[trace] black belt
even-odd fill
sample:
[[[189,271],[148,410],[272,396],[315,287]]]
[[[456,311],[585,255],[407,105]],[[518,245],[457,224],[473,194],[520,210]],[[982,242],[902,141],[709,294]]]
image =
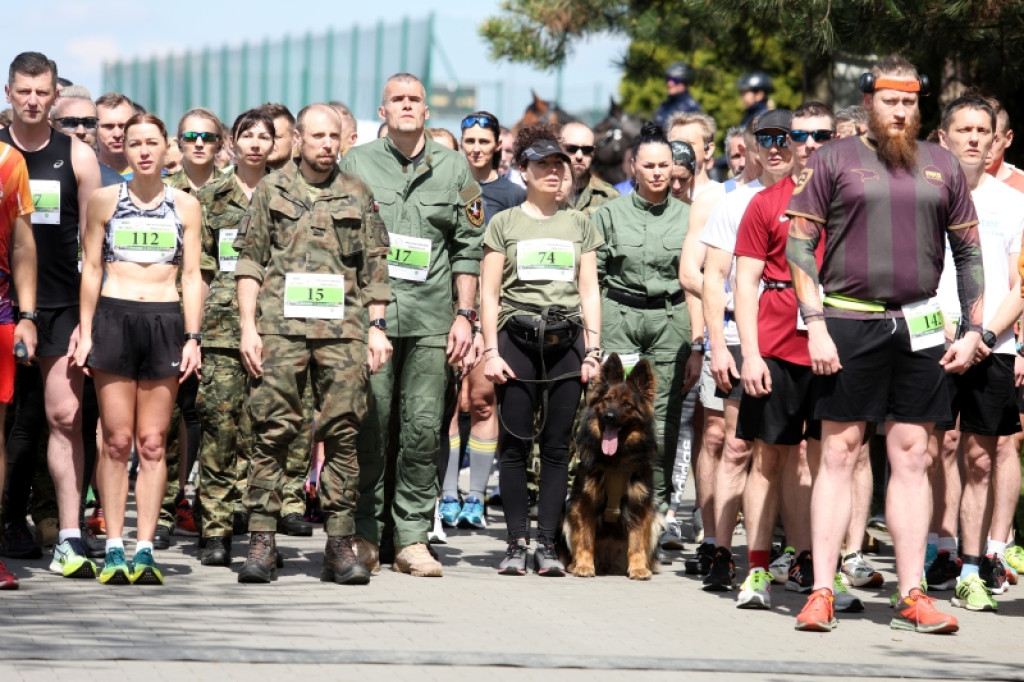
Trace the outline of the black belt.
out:
[[[634,308],[643,309],[654,309],[665,308],[667,303],[673,306],[685,301],[685,293],[681,290],[671,296],[658,296],[654,297],[640,296],[619,290],[608,288],[605,293],[609,299],[621,304]]]
[[[502,297],[500,301],[502,305],[508,305],[516,309],[521,311],[538,315],[544,315],[546,310],[549,317],[556,319],[564,319],[581,314],[583,307],[566,308],[559,306],[537,306],[512,300]]]
[[[788,282],[772,280],[766,280],[764,284],[765,289],[770,289],[781,290],[793,287],[792,282]]]

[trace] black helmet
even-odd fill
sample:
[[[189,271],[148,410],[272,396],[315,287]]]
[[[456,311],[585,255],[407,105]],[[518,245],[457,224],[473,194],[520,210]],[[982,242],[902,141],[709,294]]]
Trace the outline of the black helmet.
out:
[[[736,87],[740,90],[758,90],[770,93],[774,90],[771,78],[765,71],[755,71],[744,74],[737,82]]]
[[[696,74],[693,68],[687,63],[683,61],[679,61],[672,64],[666,69],[665,74],[666,79],[670,79],[690,85],[695,81]]]

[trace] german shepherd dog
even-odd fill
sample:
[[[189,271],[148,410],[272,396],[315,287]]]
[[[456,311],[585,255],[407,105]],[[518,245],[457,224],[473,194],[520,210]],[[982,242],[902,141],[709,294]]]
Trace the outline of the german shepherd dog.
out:
[[[657,457],[654,408],[655,378],[647,360],[640,360],[627,379],[619,355],[613,354],[605,361],[600,375],[591,386],[576,438],[579,462],[562,531],[565,543],[563,561],[574,576],[591,578],[597,574],[628,575],[630,579],[649,580],[658,568],[655,554],[662,525],[654,500],[653,472]]]

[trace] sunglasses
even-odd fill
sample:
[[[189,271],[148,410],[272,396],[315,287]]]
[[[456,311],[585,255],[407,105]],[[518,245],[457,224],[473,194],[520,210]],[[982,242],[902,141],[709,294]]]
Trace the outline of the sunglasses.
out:
[[[585,156],[592,156],[597,148],[593,145],[569,145],[563,145],[563,149],[571,156],[575,155],[577,152],[581,152]]]
[[[786,133],[772,135],[770,134],[761,134],[755,135],[756,143],[763,148],[769,148],[773,146],[780,148],[784,148],[788,147],[788,137]]]
[[[813,131],[799,130],[794,130],[790,131],[789,136],[794,142],[800,143],[804,143],[809,136],[816,142],[825,142],[831,139],[834,135],[833,130],[822,129]]]
[[[201,132],[190,131],[182,133],[181,137],[184,142],[194,142],[198,139],[200,139],[205,143],[215,142],[219,140],[220,134],[209,132]]]
[[[478,125],[482,128],[497,128],[498,126],[497,121],[493,118],[488,116],[472,115],[463,119],[461,123],[461,129],[465,130],[474,126],[474,125]]]
[[[98,117],[62,117],[54,119],[55,123],[62,129],[67,130],[76,130],[80,125],[87,130],[96,130],[98,123]]]

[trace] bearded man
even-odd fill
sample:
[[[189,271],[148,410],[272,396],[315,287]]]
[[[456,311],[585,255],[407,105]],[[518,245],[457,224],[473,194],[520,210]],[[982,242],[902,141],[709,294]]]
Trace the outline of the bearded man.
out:
[[[981,337],[983,318],[983,271],[977,218],[967,179],[956,158],[940,146],[915,139],[920,126],[918,98],[927,92],[927,80],[903,57],[889,56],[861,78],[864,105],[871,115],[866,134],[840,140],[817,151],[801,174],[786,213],[791,219],[786,253],[802,317],[807,326],[809,356],[819,384],[814,416],[822,421],[822,456],[811,500],[814,589],[796,621],[797,630],[829,631],[835,627],[832,584],[839,551],[850,520],[853,471],[869,422],[884,422],[890,470],[886,516],[894,545],[899,592],[891,628],[926,633],[954,632],[959,628],[955,617],[939,612],[921,587],[931,497],[927,476],[927,442],[934,423],[951,419],[945,373],[962,373],[973,363]],[[961,309],[960,335],[946,350],[942,311],[936,299],[947,238],[953,255]],[[820,272],[814,257],[815,247],[824,235],[826,249]]]

